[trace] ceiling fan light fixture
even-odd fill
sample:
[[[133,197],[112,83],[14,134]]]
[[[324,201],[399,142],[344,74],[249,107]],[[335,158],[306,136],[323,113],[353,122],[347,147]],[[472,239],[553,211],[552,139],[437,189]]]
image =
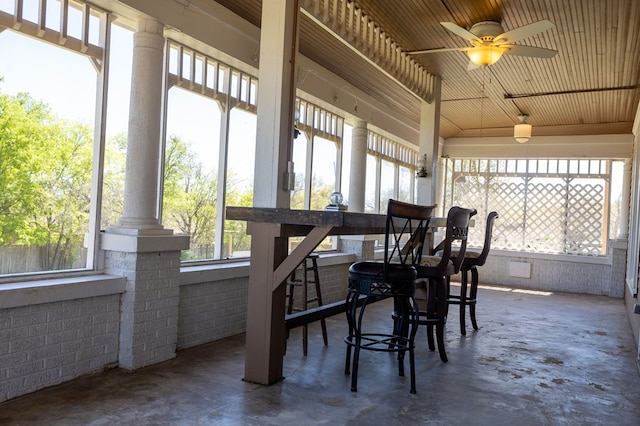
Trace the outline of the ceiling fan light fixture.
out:
[[[526,114],[522,114],[518,116],[520,123],[514,126],[514,137],[518,143],[526,143],[531,137],[532,126],[526,122],[528,115]]]
[[[491,65],[497,62],[501,57],[506,49],[497,46],[489,45],[482,45],[473,48],[467,51],[468,56],[473,63],[479,66],[487,65]]]

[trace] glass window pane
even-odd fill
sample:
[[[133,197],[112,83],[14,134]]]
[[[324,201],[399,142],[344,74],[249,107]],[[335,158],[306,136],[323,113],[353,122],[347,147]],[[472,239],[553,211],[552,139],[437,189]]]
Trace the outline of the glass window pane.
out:
[[[379,212],[382,214],[386,214],[388,202],[389,198],[394,198],[394,192],[395,170],[394,164],[386,160],[382,160],[381,163],[380,196],[380,201]]]
[[[377,163],[376,158],[368,154],[367,153],[366,168],[365,198],[364,213],[377,213],[377,207],[375,203],[376,196],[376,192],[377,184],[376,186],[377,174]]]
[[[413,202],[413,199],[411,191],[411,185],[413,174],[411,170],[403,166],[399,166],[399,177],[398,194],[397,199],[401,201],[408,202]]]
[[[87,250],[84,244],[85,235],[89,232],[89,217],[93,160],[95,103],[96,99],[96,72],[87,58],[58,47],[6,30],[0,33],[0,58],[20,58],[20,60],[0,60],[0,130],[0,179],[0,274],[23,273],[87,268]],[[46,78],[43,78],[43,64],[56,64],[46,67]]]
[[[101,225],[101,230],[115,225],[122,214],[124,188],[127,141],[129,103],[131,80],[133,42],[133,32],[116,25],[112,25],[111,36],[111,54],[109,72],[109,85],[107,119],[107,134],[104,165]]]
[[[182,252],[182,260],[213,259],[214,242],[216,225],[216,210],[218,175],[219,137],[221,116],[219,107],[216,101],[173,86],[169,91],[167,117],[167,138],[165,152],[163,212],[163,225],[176,232],[190,235],[190,248]]]
[[[624,172],[624,161],[612,161],[611,180],[611,186],[610,201],[611,205],[610,212],[610,228],[609,232],[610,238],[618,238],[619,230],[621,223],[622,191],[624,184],[623,180]]]
[[[242,206],[249,207],[253,205],[253,193],[255,158],[256,131],[257,119],[256,115],[238,108],[231,109],[227,170],[226,205],[231,206]],[[222,258],[231,258],[248,257],[250,253],[250,238],[246,233],[246,221],[237,221],[225,220],[225,227],[224,244]]]
[[[295,179],[295,189],[291,192],[290,205],[290,209],[305,209],[304,199],[305,201],[306,162],[308,141],[305,132],[300,132],[297,138],[294,139],[293,148],[293,156]]]
[[[346,124],[344,126],[344,133],[342,143],[342,170],[341,187],[340,191],[343,195],[344,200],[348,205],[350,186],[351,160],[352,140],[352,127]]]
[[[311,210],[323,210],[330,202],[330,194],[335,191],[336,175],[336,162],[337,148],[334,142],[318,137],[314,137],[313,146],[312,178],[311,189]]]

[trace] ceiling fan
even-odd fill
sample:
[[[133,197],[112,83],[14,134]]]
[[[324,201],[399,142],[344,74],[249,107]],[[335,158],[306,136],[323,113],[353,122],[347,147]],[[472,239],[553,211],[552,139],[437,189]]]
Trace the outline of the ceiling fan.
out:
[[[445,28],[468,41],[472,46],[459,48],[446,48],[414,51],[407,53],[416,54],[433,53],[451,51],[465,51],[470,59],[468,71],[484,65],[491,65],[498,61],[503,54],[515,55],[542,58],[552,58],[558,51],[544,48],[512,44],[518,41],[555,27],[550,20],[542,20],[505,32],[500,23],[495,21],[482,21],[475,24],[468,30],[463,28],[452,22],[440,22]]]

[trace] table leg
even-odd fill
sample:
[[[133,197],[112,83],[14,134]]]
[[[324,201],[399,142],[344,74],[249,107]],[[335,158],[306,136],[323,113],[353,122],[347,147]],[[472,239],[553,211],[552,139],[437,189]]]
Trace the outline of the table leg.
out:
[[[283,378],[283,359],[286,347],[286,327],[285,322],[286,300],[286,287],[283,283],[300,262],[324,239],[331,229],[331,226],[315,226],[292,253],[288,255],[288,239],[281,236],[281,225],[270,223],[252,223],[251,229],[252,243],[248,294],[245,369],[245,381],[268,385],[275,383]]]
[[[287,237],[280,237],[280,228],[277,224],[261,223],[254,223],[252,231],[251,258],[248,294],[246,341],[245,358],[245,381],[268,385],[278,382],[283,378],[283,359],[285,351],[286,338],[285,315],[285,286],[273,282],[275,269],[287,255]]]

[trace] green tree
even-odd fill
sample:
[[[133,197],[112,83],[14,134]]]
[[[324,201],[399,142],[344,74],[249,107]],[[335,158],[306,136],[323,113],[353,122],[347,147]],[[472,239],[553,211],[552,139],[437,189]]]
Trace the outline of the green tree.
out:
[[[88,125],[60,120],[54,120],[45,130],[45,144],[38,147],[36,161],[43,166],[36,180],[36,184],[40,190],[39,209],[34,211],[30,216],[29,236],[32,243],[43,248],[41,259],[43,270],[54,270],[66,268],[81,256],[83,249],[84,234],[88,231],[92,169],[93,131]]]
[[[82,123],[74,123],[60,119],[52,113],[46,105],[23,93],[15,96],[0,94],[0,187],[4,188],[0,196],[0,245],[35,246],[40,248],[39,270],[51,270],[68,268],[81,256],[84,234],[88,231],[89,199],[91,181],[93,137],[91,127]]]
[[[14,97],[0,93],[0,189],[0,244],[7,245],[23,242],[28,230],[28,212],[35,210],[38,203],[39,192],[32,176],[37,173],[40,167],[33,159],[35,152],[31,148],[42,144],[43,131],[43,122],[48,114],[47,108],[42,104],[37,103],[26,94],[20,94]]]
[[[191,248],[212,246],[215,236],[217,192],[217,171],[207,172],[202,163],[198,161],[195,153],[189,148],[185,142],[173,135],[168,138],[165,154],[163,211],[163,221],[166,226],[177,229],[181,233],[191,235]],[[187,253],[187,257],[194,256]]]
[[[227,249],[224,257],[226,257],[235,252],[250,250],[251,239],[247,232],[247,221],[242,221],[225,220],[225,231],[224,244]],[[227,175],[227,182],[226,205],[231,206],[238,206],[249,207],[253,205],[253,184],[241,184],[240,180],[234,172],[230,170]]]
[[[123,201],[126,161],[127,136],[124,132],[109,138],[106,143],[104,160],[101,226],[102,230],[116,225],[117,221],[121,216],[123,211]]]
[[[312,178],[311,191],[310,210],[323,210],[330,202],[330,194],[335,191],[333,183],[327,183],[320,178],[318,178],[314,175]]]

